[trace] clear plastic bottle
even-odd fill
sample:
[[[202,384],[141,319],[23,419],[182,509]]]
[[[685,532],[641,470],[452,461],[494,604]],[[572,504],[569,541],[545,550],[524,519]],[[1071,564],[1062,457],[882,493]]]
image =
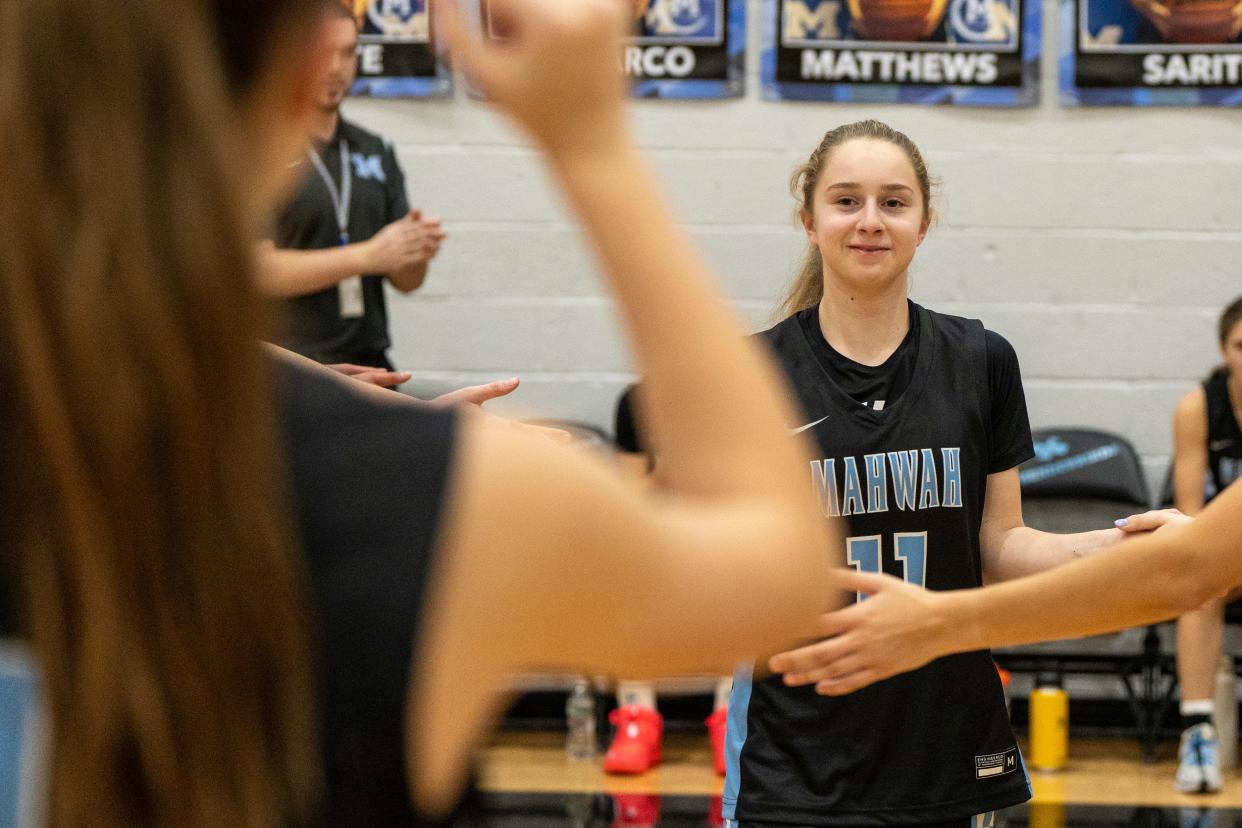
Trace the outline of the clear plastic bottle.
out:
[[[566,743],[566,756],[569,761],[588,761],[593,759],[596,753],[596,730],[594,693],[589,682],[584,677],[576,680],[573,688],[566,701],[567,736]]]
[[[1237,766],[1238,754],[1237,689],[1233,657],[1222,653],[1215,677],[1215,713],[1213,720],[1217,734],[1219,763],[1222,770],[1231,770]]]

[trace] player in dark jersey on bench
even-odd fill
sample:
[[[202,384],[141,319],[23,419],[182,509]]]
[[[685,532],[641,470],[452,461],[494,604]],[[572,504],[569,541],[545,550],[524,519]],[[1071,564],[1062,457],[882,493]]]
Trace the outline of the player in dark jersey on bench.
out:
[[[1216,329],[1223,363],[1204,382],[1181,399],[1174,413],[1173,493],[1175,506],[1186,515],[1198,514],[1212,498],[1242,476],[1242,431],[1238,428],[1242,406],[1242,297],[1224,308]],[[1222,784],[1215,724],[1214,679],[1221,652],[1226,607],[1242,595],[1242,590],[1237,587],[1178,618],[1177,661],[1183,728],[1174,787],[1184,793],[1220,791]]]

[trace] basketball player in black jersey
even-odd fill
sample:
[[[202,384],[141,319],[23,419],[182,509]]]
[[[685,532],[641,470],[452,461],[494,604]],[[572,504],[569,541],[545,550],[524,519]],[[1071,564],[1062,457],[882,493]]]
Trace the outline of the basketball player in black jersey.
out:
[[[968,588],[1054,567],[1121,539],[1117,528],[1076,535],[1049,535],[1022,525],[1017,467],[1033,453],[1017,358],[1007,342],[977,321],[938,314],[908,301],[908,268],[931,220],[929,175],[918,149],[906,136],[876,121],[864,121],[830,131],[793,179],[809,247],[803,269],[783,305],[786,318],[766,333],[809,419],[796,430],[813,435],[820,450],[807,471],[824,516],[847,521],[846,560],[861,573],[885,572],[936,591]],[[742,828],[758,826],[988,825],[995,810],[1028,800],[1031,791],[1008,719],[996,670],[987,651],[948,658],[848,698],[823,698],[807,687],[787,687],[778,676],[736,674],[730,706],[724,816]]]
[[[1223,362],[1201,385],[1182,397],[1175,411],[1173,477],[1175,506],[1186,515],[1194,515],[1201,511],[1206,502],[1242,476],[1242,431],[1238,428],[1242,406],[1242,296],[1225,308],[1218,322],[1218,340]],[[1226,606],[1242,596],[1242,591],[1236,588],[1178,619],[1177,661],[1183,723],[1179,764],[1173,787],[1184,793],[1219,791],[1222,785],[1215,728],[1214,677],[1220,655]]]

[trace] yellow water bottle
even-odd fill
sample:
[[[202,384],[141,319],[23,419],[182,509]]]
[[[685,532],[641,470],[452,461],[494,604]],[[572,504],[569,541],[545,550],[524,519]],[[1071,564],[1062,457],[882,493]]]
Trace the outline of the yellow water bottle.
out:
[[[1037,677],[1035,689],[1031,693],[1029,704],[1030,760],[1033,768],[1043,771],[1061,770],[1065,765],[1068,749],[1068,697],[1058,676],[1054,674],[1042,674]]]
[[[1038,802],[1032,801],[1028,807],[1029,828],[1066,828],[1067,824],[1066,804],[1059,802]]]

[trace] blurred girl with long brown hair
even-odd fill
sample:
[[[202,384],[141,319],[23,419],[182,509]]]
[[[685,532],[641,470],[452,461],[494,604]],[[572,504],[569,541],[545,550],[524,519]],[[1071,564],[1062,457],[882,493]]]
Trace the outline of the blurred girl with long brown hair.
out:
[[[785,433],[797,416],[771,365],[741,337],[630,141],[615,54],[629,14],[620,0],[492,0],[506,40],[486,43],[464,25],[451,4],[438,7],[458,60],[539,148],[598,252],[645,375],[648,424],[662,446],[667,489],[658,496],[636,492],[597,460],[463,414],[380,405],[310,373],[266,361],[256,341],[266,329],[249,251],[305,143],[322,46],[319,8],[314,0],[14,0],[0,4],[0,109],[0,371],[2,432],[6,629],[31,641],[50,711],[50,823],[108,825],[418,824],[450,814],[462,789],[472,747],[500,704],[496,689],[516,670],[556,666],[640,676],[715,669],[802,635],[829,600],[830,541],[803,478],[804,446]],[[721,627],[716,606],[730,604],[733,624]]]

